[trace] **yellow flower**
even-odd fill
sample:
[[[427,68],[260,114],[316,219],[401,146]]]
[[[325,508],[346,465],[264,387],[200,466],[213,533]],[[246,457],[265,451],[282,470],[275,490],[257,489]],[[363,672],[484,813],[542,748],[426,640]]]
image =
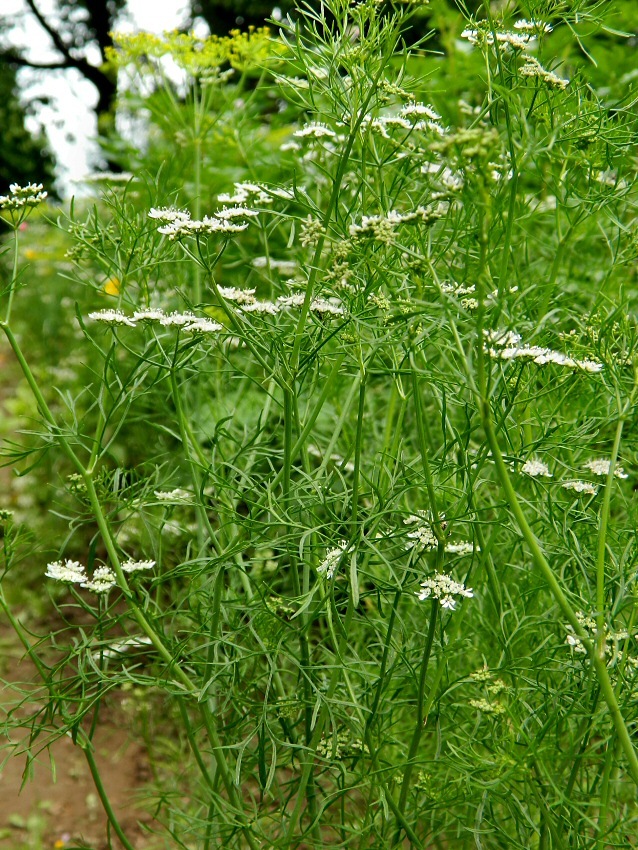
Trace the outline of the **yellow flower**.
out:
[[[104,292],[109,295],[116,296],[120,294],[121,288],[121,284],[120,280],[116,277],[109,278],[104,287]]]

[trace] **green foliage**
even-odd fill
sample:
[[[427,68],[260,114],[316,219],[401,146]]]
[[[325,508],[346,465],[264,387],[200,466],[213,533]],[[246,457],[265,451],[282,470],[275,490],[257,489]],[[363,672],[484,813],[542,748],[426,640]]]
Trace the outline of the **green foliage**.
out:
[[[5,456],[47,495],[54,516],[35,553],[27,530],[38,511],[17,501],[3,527],[5,577],[0,603],[42,677],[43,722],[30,726],[33,751],[45,725],[50,737],[70,733],[86,754],[113,829],[130,850],[92,761],[91,739],[112,694],[125,693],[135,729],[151,752],[153,812],[177,847],[561,848],[627,847],[636,826],[637,753],[636,462],[636,129],[627,45],[614,60],[606,51],[631,24],[632,10],[593,2],[501,4],[499,10],[433,3],[425,10],[439,31],[408,52],[402,36],[421,7],[335,0],[269,39],[264,32],[202,42],[183,36],[122,38],[114,59],[131,81],[121,110],[146,121],[145,145],[122,144],[117,152],[130,175],[108,177],[95,204],[74,205],[59,219],[59,234],[32,215],[25,235],[16,223],[1,325],[24,382],[13,411],[25,431],[4,444]],[[25,582],[24,560],[37,563],[36,588],[47,582],[58,607],[59,627],[33,641],[6,590]],[[52,283],[44,309],[37,271]],[[182,70],[182,78],[167,74],[167,56]],[[34,256],[31,238],[51,248]]]

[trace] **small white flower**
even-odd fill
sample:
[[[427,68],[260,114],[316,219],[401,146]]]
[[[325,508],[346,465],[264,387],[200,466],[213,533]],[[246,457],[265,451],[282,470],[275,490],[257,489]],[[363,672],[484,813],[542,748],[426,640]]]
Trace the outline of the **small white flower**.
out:
[[[496,42],[501,50],[512,48],[519,50],[524,50],[528,48],[532,39],[532,34],[523,31],[513,32],[500,31],[496,33]],[[485,28],[479,29],[466,28],[461,34],[461,37],[467,39],[470,43],[475,45],[479,44],[494,45],[495,40],[492,31]]]
[[[143,560],[135,561],[129,559],[121,564],[121,567],[124,572],[131,573],[142,570],[146,570],[153,569],[156,562],[153,560]]]
[[[298,308],[303,306],[305,299],[305,295],[302,293],[295,293],[288,296],[279,296],[277,299],[277,305],[282,308],[292,308],[296,307]]]
[[[450,554],[463,555],[468,555],[481,551],[477,545],[476,547],[470,542],[461,542],[459,543],[449,543],[445,545],[445,552]]]
[[[405,547],[408,550],[412,549],[430,551],[438,548],[438,541],[434,533],[432,525],[433,521],[430,512],[421,510],[414,514],[410,515],[403,520],[404,525],[411,525],[415,528],[407,534],[408,540]],[[441,523],[442,528],[446,528],[446,522]],[[443,515],[439,519],[444,520]]]
[[[535,78],[539,78],[548,85],[553,88],[564,89],[569,85],[569,80],[560,77],[553,72],[546,70],[535,57],[527,56],[526,61],[520,71],[521,76]]]
[[[0,196],[0,209],[17,210],[36,206],[43,202],[48,196],[47,192],[43,190],[43,184],[38,184],[30,183],[23,187],[16,183],[10,184],[10,195],[4,195]]]
[[[134,312],[132,318],[134,322],[141,321],[160,321],[166,316],[162,308],[148,308]]]
[[[248,302],[240,305],[240,309],[244,312],[253,313],[258,313],[274,315],[280,312],[280,306],[270,301],[254,301],[252,302]]]
[[[473,592],[471,588],[466,588],[464,584],[453,580],[449,575],[438,573],[434,578],[428,579],[421,583],[421,590],[416,593],[418,599],[422,601],[431,597],[439,601],[442,607],[452,610],[456,608],[457,600],[453,597],[458,597],[473,598]]]
[[[521,335],[513,331],[497,330],[489,330],[485,329],[484,333],[488,342],[494,345],[505,348],[516,346],[522,341]]]
[[[572,490],[578,493],[585,493],[589,495],[596,495],[598,491],[598,487],[588,482],[580,480],[576,480],[572,481],[566,481],[561,484],[562,487],[567,490]]]
[[[432,121],[439,121],[442,117],[429,105],[425,105],[422,103],[413,103],[407,105],[401,110],[400,115],[402,117],[412,117],[412,116],[429,118]]]
[[[234,287],[219,287],[219,293],[225,300],[234,301],[239,304],[253,303],[255,300],[254,296],[256,291],[255,289],[248,289],[244,290]]]
[[[190,213],[185,210],[179,210],[173,207],[169,208],[151,208],[147,217],[167,223],[178,221],[186,221],[190,219]]]
[[[546,464],[536,459],[529,459],[524,464],[521,469],[522,472],[532,477],[537,477],[541,476],[546,477],[552,477],[552,474]]]
[[[231,207],[224,207],[223,209],[216,211],[215,216],[216,218],[229,220],[230,219],[242,217],[254,217],[260,214],[258,211],[250,209],[242,205]]]
[[[331,129],[324,124],[319,122],[313,122],[305,125],[303,128],[298,130],[292,134],[296,137],[306,137],[321,138],[325,137],[336,138],[337,134]]]
[[[134,328],[136,325],[135,321],[130,317],[126,315],[121,311],[116,309],[104,309],[96,312],[89,313],[89,317],[91,320],[104,322],[108,324],[117,325],[126,325]]]
[[[590,360],[577,360],[557,351],[545,347],[520,345],[513,341],[519,335],[513,335],[510,340],[496,342],[492,343],[501,347],[497,348],[488,346],[485,350],[491,357],[507,361],[520,358],[530,358],[536,365],[554,364],[593,373],[602,371],[603,364]]]
[[[574,635],[573,632],[568,632],[565,643],[577,652],[584,654],[586,654],[587,651],[584,645],[579,638]]]
[[[90,579],[85,578],[80,586],[97,593],[103,593],[108,591],[117,584],[117,580],[113,571],[108,566],[99,566],[94,571]]]
[[[223,329],[222,325],[207,318],[198,318],[183,327],[184,333],[214,334]]]
[[[531,34],[539,32],[548,33],[552,32],[552,26],[545,22],[533,20],[529,21],[523,19],[515,22],[514,27],[516,30]]]
[[[327,300],[322,298],[312,299],[310,306],[310,310],[321,314],[340,315],[344,315],[344,309],[340,302],[336,299]]]
[[[59,581],[78,583],[84,582],[87,578],[85,567],[78,561],[67,559],[65,562],[58,561],[47,564],[45,576]]]
[[[593,373],[597,373],[602,371],[604,367],[602,363],[590,360],[583,360],[581,361],[577,361],[576,364],[579,368],[585,371]]]
[[[190,502],[191,498],[191,493],[184,489],[176,488],[170,491],[164,491],[158,490],[154,491],[154,495],[158,501],[174,503]]]
[[[609,474],[610,466],[610,461],[603,459],[597,459],[595,460],[591,460],[584,464],[584,468],[590,470],[595,475],[605,477]],[[614,472],[615,477],[622,479],[628,478],[628,474],[625,473],[622,467],[616,465]]]
[[[216,233],[235,233],[244,231],[249,227],[248,222],[235,223],[229,218],[221,218],[214,216],[204,216],[203,220],[192,220],[188,218],[178,218],[158,228],[158,232],[167,236],[171,241],[184,236],[210,235]]]
[[[348,550],[348,545],[346,540],[341,540],[337,546],[327,551],[322,562],[317,568],[317,574],[324,576],[328,579],[332,578],[339,563],[342,558]]]
[[[183,327],[184,325],[188,325],[196,321],[197,317],[192,312],[188,311],[181,313],[175,311],[169,314],[165,314],[159,319],[159,323],[163,326],[172,326]]]

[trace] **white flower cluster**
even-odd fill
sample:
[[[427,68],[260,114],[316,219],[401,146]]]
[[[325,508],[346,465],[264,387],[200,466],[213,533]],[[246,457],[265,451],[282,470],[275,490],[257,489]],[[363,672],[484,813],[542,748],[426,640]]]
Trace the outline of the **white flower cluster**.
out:
[[[521,466],[521,472],[532,477],[543,477],[552,478],[553,474],[545,463],[537,459],[529,459]],[[562,488],[579,494],[596,495],[599,489],[597,485],[590,482],[577,479],[559,482]],[[584,469],[588,470],[595,475],[605,478],[609,473],[611,461],[603,459],[591,460],[584,464]],[[629,476],[620,465],[616,465],[614,475],[618,478],[626,480]],[[510,465],[515,468],[514,464]]]
[[[550,363],[592,373],[597,373],[603,370],[603,364],[592,360],[578,360],[562,353],[545,347],[520,345],[521,337],[517,333],[501,331],[485,331],[487,345],[485,350],[491,357],[505,361],[521,358],[527,358],[536,364],[543,365]]]
[[[552,26],[546,22],[533,20],[529,21],[522,19],[514,22],[514,28],[520,32],[532,34],[542,33],[547,34],[552,32]]]
[[[404,525],[415,526],[412,530],[407,533],[408,541],[406,545],[406,550],[415,549],[419,551],[432,551],[438,548],[438,541],[433,530],[433,520],[429,511],[420,510],[403,520]],[[444,544],[444,551],[449,554],[461,556],[468,555],[478,552],[480,548],[467,541],[457,542],[458,543],[448,542]],[[441,516],[441,527],[444,531],[447,524]]]
[[[191,498],[191,493],[188,491],[181,488],[176,488],[170,491],[164,491],[158,490],[154,491],[154,495],[157,500],[161,502],[172,503],[179,503],[190,502]]]
[[[428,598],[433,598],[439,601],[442,607],[452,610],[456,608],[457,600],[455,597],[464,598],[473,598],[473,592],[471,588],[466,588],[464,584],[456,581],[446,574],[438,573],[434,578],[428,579],[421,583],[421,590],[416,593],[418,599],[422,601]]]
[[[583,493],[589,495],[596,495],[598,491],[598,487],[595,485],[585,481],[579,480],[568,481],[562,482],[561,486],[567,490],[571,490],[577,493]]]
[[[336,547],[329,549],[326,553],[322,562],[317,568],[317,573],[330,579],[334,576],[335,571],[341,560],[348,551],[348,544],[346,540],[341,540]]]
[[[294,137],[303,138],[310,137],[315,139],[326,138],[337,138],[337,134],[326,125],[320,122],[312,122],[307,124],[302,128],[293,133]]]
[[[14,513],[12,510],[0,508],[0,523],[5,523],[11,521],[14,517]]]
[[[131,317],[119,310],[113,309],[105,309],[88,314],[91,320],[113,325],[124,325],[136,328],[138,322],[147,321],[166,327],[174,326],[180,328],[184,333],[214,334],[223,329],[222,325],[206,317],[199,317],[188,311],[183,313],[175,312],[167,314],[160,308],[152,308],[134,312]]]
[[[383,115],[376,117],[366,116],[362,122],[362,131],[369,127],[384,138],[390,139],[389,129],[400,129],[412,132],[432,132],[438,135],[444,135],[446,131],[440,123],[441,117],[432,106],[421,103],[409,103],[396,114]]]
[[[460,298],[460,302],[461,307],[467,310],[473,310],[478,308],[479,304],[478,300],[474,296],[476,285],[464,286],[460,285],[455,282],[443,281],[440,286],[442,294],[450,295],[456,298]]]
[[[416,210],[403,213],[393,210],[384,215],[363,216],[360,224],[352,223],[349,227],[349,234],[353,239],[372,238],[389,245],[394,238],[397,227],[406,223],[413,223],[419,220],[426,223],[430,223],[440,216],[437,212],[429,211],[419,206]]]
[[[45,575],[46,577],[65,582],[81,583],[87,580],[85,568],[80,562],[68,559],[65,562],[59,561],[48,563]]]
[[[118,584],[115,573],[107,566],[97,566],[90,578],[87,574],[84,565],[77,561],[68,559],[63,562],[59,561],[49,563],[45,573],[46,577],[65,582],[78,583],[81,587],[97,593],[105,593]],[[155,561],[151,560],[136,561],[129,559],[121,564],[123,572],[131,573],[141,570],[152,569],[155,565]]]
[[[118,583],[114,572],[108,566],[100,566],[95,569],[91,578],[84,581],[80,586],[97,593],[103,593],[107,592]]]
[[[609,474],[611,462],[609,460],[601,459],[595,459],[587,462],[584,466],[584,468],[589,470],[595,475],[602,477],[606,477]],[[614,470],[614,476],[621,479],[626,479],[628,476],[621,466],[616,466]]]
[[[294,275],[297,269],[298,265],[296,261],[284,260],[277,260],[269,257],[261,256],[253,259],[252,262],[253,267],[259,269],[264,269],[269,268],[276,271],[282,275]]]
[[[536,459],[528,459],[523,465],[521,469],[522,472],[532,477],[553,477],[551,472],[546,464]]]
[[[163,222],[162,226],[158,227],[158,232],[167,236],[171,241],[180,237],[204,234],[209,235],[215,233],[233,233],[245,231],[249,225],[247,221],[236,222],[235,219],[242,219],[258,215],[257,211],[249,209],[243,205],[233,207],[225,207],[217,212],[212,216],[204,216],[202,220],[192,220],[189,212],[172,208],[152,208],[148,214],[150,218]]]
[[[442,188],[450,192],[458,192],[463,188],[465,180],[462,173],[453,171],[449,166],[445,165],[441,162],[429,162],[421,166],[421,173],[433,176],[438,181]]]
[[[605,654],[612,656],[616,655],[619,642],[627,640],[630,636],[627,630],[612,631],[606,623],[604,627],[605,645]],[[585,655],[587,651],[580,638],[577,637],[571,624],[566,625],[566,644],[575,651]],[[576,618],[584,630],[593,640],[597,635],[597,624],[595,619],[580,612],[576,612]],[[632,657],[627,659],[634,665],[638,662]]]
[[[441,117],[434,109],[431,105],[426,105],[421,102],[416,103],[412,103],[405,105],[399,114],[404,117],[419,119],[426,118],[433,121],[439,121]]]
[[[0,195],[0,209],[17,210],[27,207],[35,207],[44,201],[47,197],[48,193],[43,190],[43,184],[38,184],[30,183],[23,187],[16,183],[10,185],[10,195]]]
[[[560,77],[554,73],[545,69],[536,58],[527,55],[526,62],[520,70],[521,76],[533,78],[539,78],[549,86],[553,88],[564,89],[569,85],[569,80]]]
[[[475,551],[479,552],[481,548],[468,541],[458,543],[446,543],[445,548],[445,552],[449,554],[453,554],[461,556],[473,554]]]
[[[415,548],[419,551],[430,551],[438,548],[438,541],[432,529],[432,519],[430,513],[425,511],[421,510],[414,514],[410,515],[403,521],[405,525],[413,525],[414,529],[407,534],[409,542],[405,545],[408,550]]]
[[[242,290],[234,287],[220,287],[219,292],[225,300],[235,302],[240,310],[247,313],[259,313],[275,315],[286,309],[301,307],[306,299],[304,293],[300,292],[285,296],[279,296],[276,301],[260,301],[254,297],[255,289]],[[344,314],[344,309],[340,301],[335,298],[325,299],[320,297],[311,300],[310,311],[323,315],[332,315],[336,316]]]
[[[505,31],[498,31],[495,33],[496,37],[496,43],[502,51],[510,49],[519,50],[527,50],[534,36],[530,33],[522,30],[517,32]],[[494,45],[495,41],[494,34],[490,29],[484,27],[479,29],[467,28],[461,33],[461,37],[467,39],[472,45]]]
[[[254,203],[267,205],[272,204],[275,198],[280,198],[286,200],[290,200],[294,198],[294,191],[280,187],[269,187],[263,184],[250,182],[236,182],[234,185],[234,194],[224,193],[218,195],[218,202],[226,204],[244,204],[249,201]]]
[[[521,466],[521,472],[532,477],[554,477],[546,463],[536,459],[529,459]],[[569,480],[560,482],[562,488],[576,492],[591,495],[596,495],[599,488],[593,483],[581,480]],[[595,459],[585,463],[583,468],[600,477],[607,477],[610,469],[610,461],[605,459]],[[621,466],[615,465],[614,474],[617,478],[625,479],[629,477]],[[512,468],[516,468],[512,462]]]
[[[143,570],[149,570],[155,567],[155,560],[143,560],[135,561],[131,559],[127,559],[126,561],[122,562],[121,567],[124,572],[131,573]]]

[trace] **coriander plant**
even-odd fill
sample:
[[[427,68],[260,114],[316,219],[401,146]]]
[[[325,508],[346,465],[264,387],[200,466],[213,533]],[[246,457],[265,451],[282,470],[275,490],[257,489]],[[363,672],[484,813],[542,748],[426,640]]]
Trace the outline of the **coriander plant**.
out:
[[[4,588],[16,587],[23,563],[38,562],[38,586],[50,589],[61,626],[51,634],[30,634],[3,589],[0,604],[38,674],[7,726],[29,725],[28,758],[67,733],[85,755],[113,832],[127,850],[133,847],[109,802],[92,742],[108,705],[132,688],[145,722],[131,721],[155,766],[148,794],[159,826],[148,846],[192,848],[603,848],[633,846],[636,827],[638,645],[634,477],[636,462],[636,183],[634,95],[610,72],[607,86],[596,62],[597,38],[627,39],[602,2],[527,2],[432,4],[326,0],[272,30],[201,39],[188,35],[116,35],[111,61],[122,83],[121,111],[138,136],[108,142],[129,174],[99,177],[104,190],[94,204],[78,200],[56,223],[71,241],[62,268],[76,295],[66,311],[83,369],[52,383],[41,380],[29,352],[27,298],[38,282],[21,262],[21,225],[45,195],[41,186],[13,187],[0,204],[12,232],[0,326],[34,401],[28,433],[5,440],[5,459],[49,487],[52,509],[67,530],[58,540],[35,541],[26,518],[2,510]]]

